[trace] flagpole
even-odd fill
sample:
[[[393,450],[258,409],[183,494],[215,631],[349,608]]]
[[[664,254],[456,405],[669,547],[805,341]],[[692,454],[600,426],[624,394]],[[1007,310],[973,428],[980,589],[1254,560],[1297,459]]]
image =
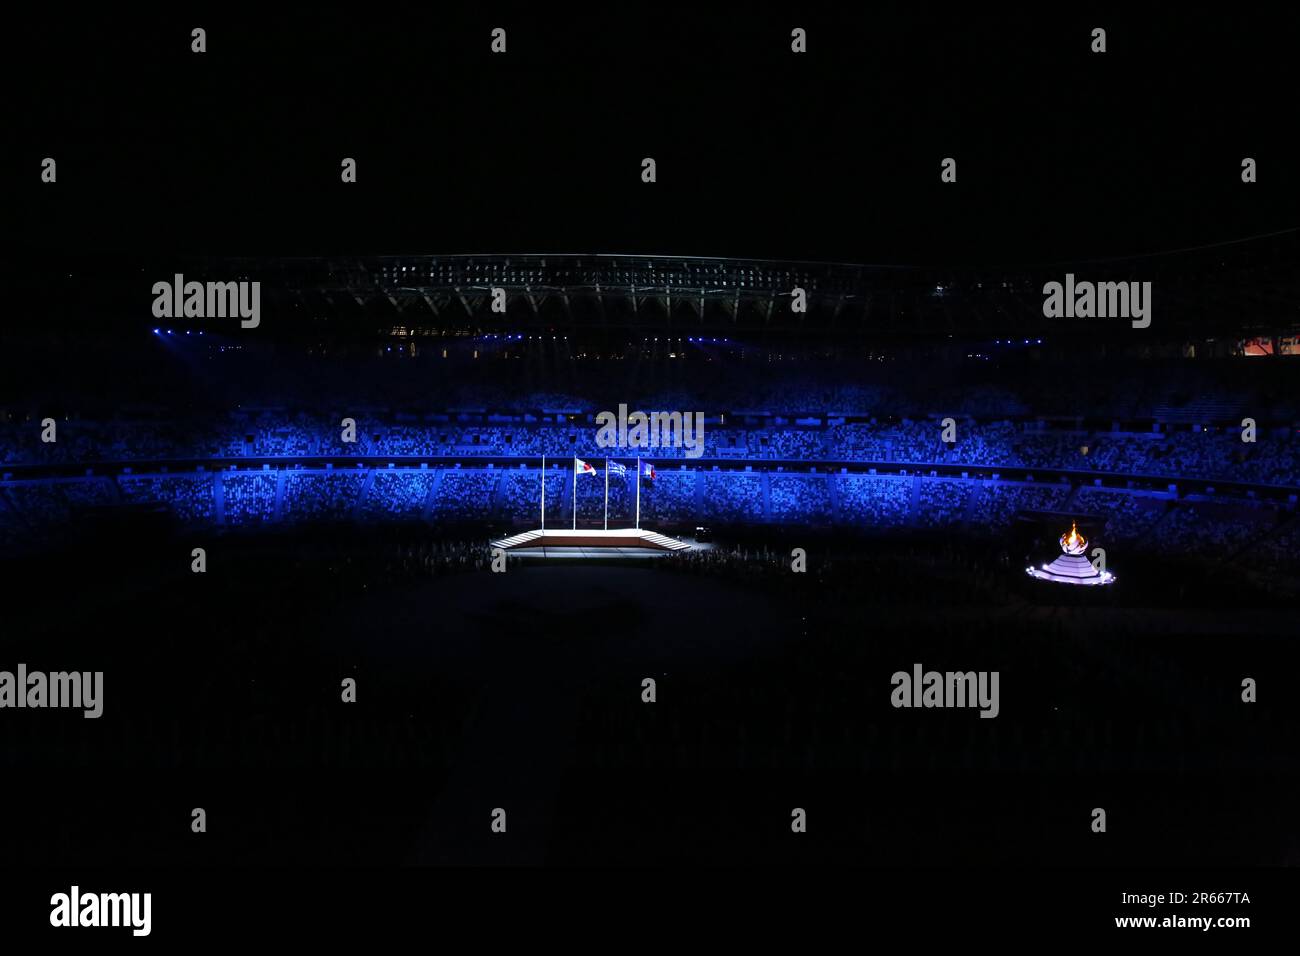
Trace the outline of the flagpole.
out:
[[[573,488],[573,505],[572,528],[576,532],[576,486],[577,464],[577,458],[574,459],[572,484]]]
[[[604,518],[604,530],[608,531],[608,486],[609,464],[609,458],[606,459],[605,480],[605,495]]]
[[[641,474],[641,460],[638,455],[637,462],[636,493],[636,527],[639,531],[639,486]]]
[[[541,477],[541,530],[544,531],[545,527],[545,455],[542,456]]]

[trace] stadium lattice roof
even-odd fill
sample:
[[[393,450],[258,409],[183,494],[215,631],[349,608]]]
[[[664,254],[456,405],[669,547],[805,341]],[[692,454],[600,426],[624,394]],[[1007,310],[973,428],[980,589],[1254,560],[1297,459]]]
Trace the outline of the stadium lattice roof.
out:
[[[1152,283],[1160,330],[1206,334],[1256,331],[1275,335],[1295,329],[1300,319],[1300,234],[1294,230],[1249,241],[1131,258],[986,269],[944,269],[798,261],[593,254],[454,255],[218,260],[195,266],[212,278],[237,276],[261,279],[265,295],[292,300],[296,311],[305,315],[365,315],[409,322],[471,323],[480,328],[513,328],[532,320],[554,327],[608,326],[646,329],[725,329],[735,332],[758,330],[978,334],[1061,332],[1059,321],[1043,317],[1043,285],[1072,273],[1095,281]],[[492,310],[493,289],[505,290],[506,314]],[[793,309],[795,288],[806,292],[806,312]]]

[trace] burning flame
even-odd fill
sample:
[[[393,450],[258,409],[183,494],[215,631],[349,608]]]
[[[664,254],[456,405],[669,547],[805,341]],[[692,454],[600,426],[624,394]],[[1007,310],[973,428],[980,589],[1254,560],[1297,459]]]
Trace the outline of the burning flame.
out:
[[[1072,522],[1072,526],[1069,533],[1060,537],[1060,545],[1064,553],[1070,555],[1079,555],[1084,553],[1088,544],[1087,539],[1078,533],[1077,528],[1077,522]]]

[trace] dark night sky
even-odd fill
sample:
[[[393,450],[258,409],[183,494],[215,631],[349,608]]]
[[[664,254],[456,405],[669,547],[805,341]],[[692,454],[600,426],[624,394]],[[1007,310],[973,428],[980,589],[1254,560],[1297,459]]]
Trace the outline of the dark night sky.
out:
[[[906,15],[870,9],[827,16],[793,7],[727,17],[551,13],[447,12],[437,3],[410,15],[321,14],[77,13],[9,25],[5,66],[4,238],[20,250],[215,254],[625,252],[915,263],[1027,262],[1136,253],[1227,240],[1298,225],[1295,68],[1300,16],[1253,9],[1210,16],[1177,8],[1158,18],[1096,8],[1075,16],[982,11],[954,14],[911,4]],[[489,29],[500,24],[510,32],[506,56],[488,53]],[[342,156],[358,158],[359,184],[345,187],[337,178]],[[39,183],[39,162],[47,154],[59,160],[57,186]],[[808,28],[810,53],[789,53],[789,29]],[[209,53],[189,53],[189,29],[207,27]],[[1240,184],[1240,159],[1258,158],[1260,183]],[[1109,53],[1091,55],[1089,31],[1108,27]],[[957,184],[939,183],[939,160],[958,158]],[[638,181],[643,156],[659,161],[659,183]]]

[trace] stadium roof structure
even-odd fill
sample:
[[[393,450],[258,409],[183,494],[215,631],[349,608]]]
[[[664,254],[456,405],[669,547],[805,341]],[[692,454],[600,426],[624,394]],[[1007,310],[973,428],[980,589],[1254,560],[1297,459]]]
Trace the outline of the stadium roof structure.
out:
[[[214,260],[187,266],[186,277],[259,279],[268,301],[287,300],[303,318],[362,316],[407,324],[469,324],[480,330],[604,327],[656,331],[899,333],[980,335],[1061,333],[1061,320],[1043,317],[1043,286],[1072,272],[1081,278],[1107,282],[1152,282],[1158,329],[1185,334],[1287,334],[1300,328],[1300,233],[1292,230],[1248,241],[1136,257],[989,269],[974,269],[677,256],[596,254],[428,255]],[[493,289],[505,290],[506,312],[492,311]],[[806,312],[792,309],[796,287],[806,292]]]
[[[686,256],[587,253],[163,258],[31,255],[11,270],[13,290],[57,311],[61,326],[97,325],[114,315],[147,322],[153,284],[182,274],[186,282],[260,281],[264,336],[287,332],[371,335],[398,328],[477,334],[538,331],[732,336],[756,342],[765,338],[862,339],[917,336],[989,339],[1078,335],[1178,342],[1199,337],[1288,336],[1300,331],[1300,229],[1245,240],[1134,257],[999,267],[913,266]],[[1126,321],[1045,318],[1044,284],[1064,281],[1068,273],[1088,282],[1152,282],[1153,323],[1137,332]],[[504,290],[505,312],[493,311],[494,288]],[[806,292],[806,312],[794,310],[794,289]]]

